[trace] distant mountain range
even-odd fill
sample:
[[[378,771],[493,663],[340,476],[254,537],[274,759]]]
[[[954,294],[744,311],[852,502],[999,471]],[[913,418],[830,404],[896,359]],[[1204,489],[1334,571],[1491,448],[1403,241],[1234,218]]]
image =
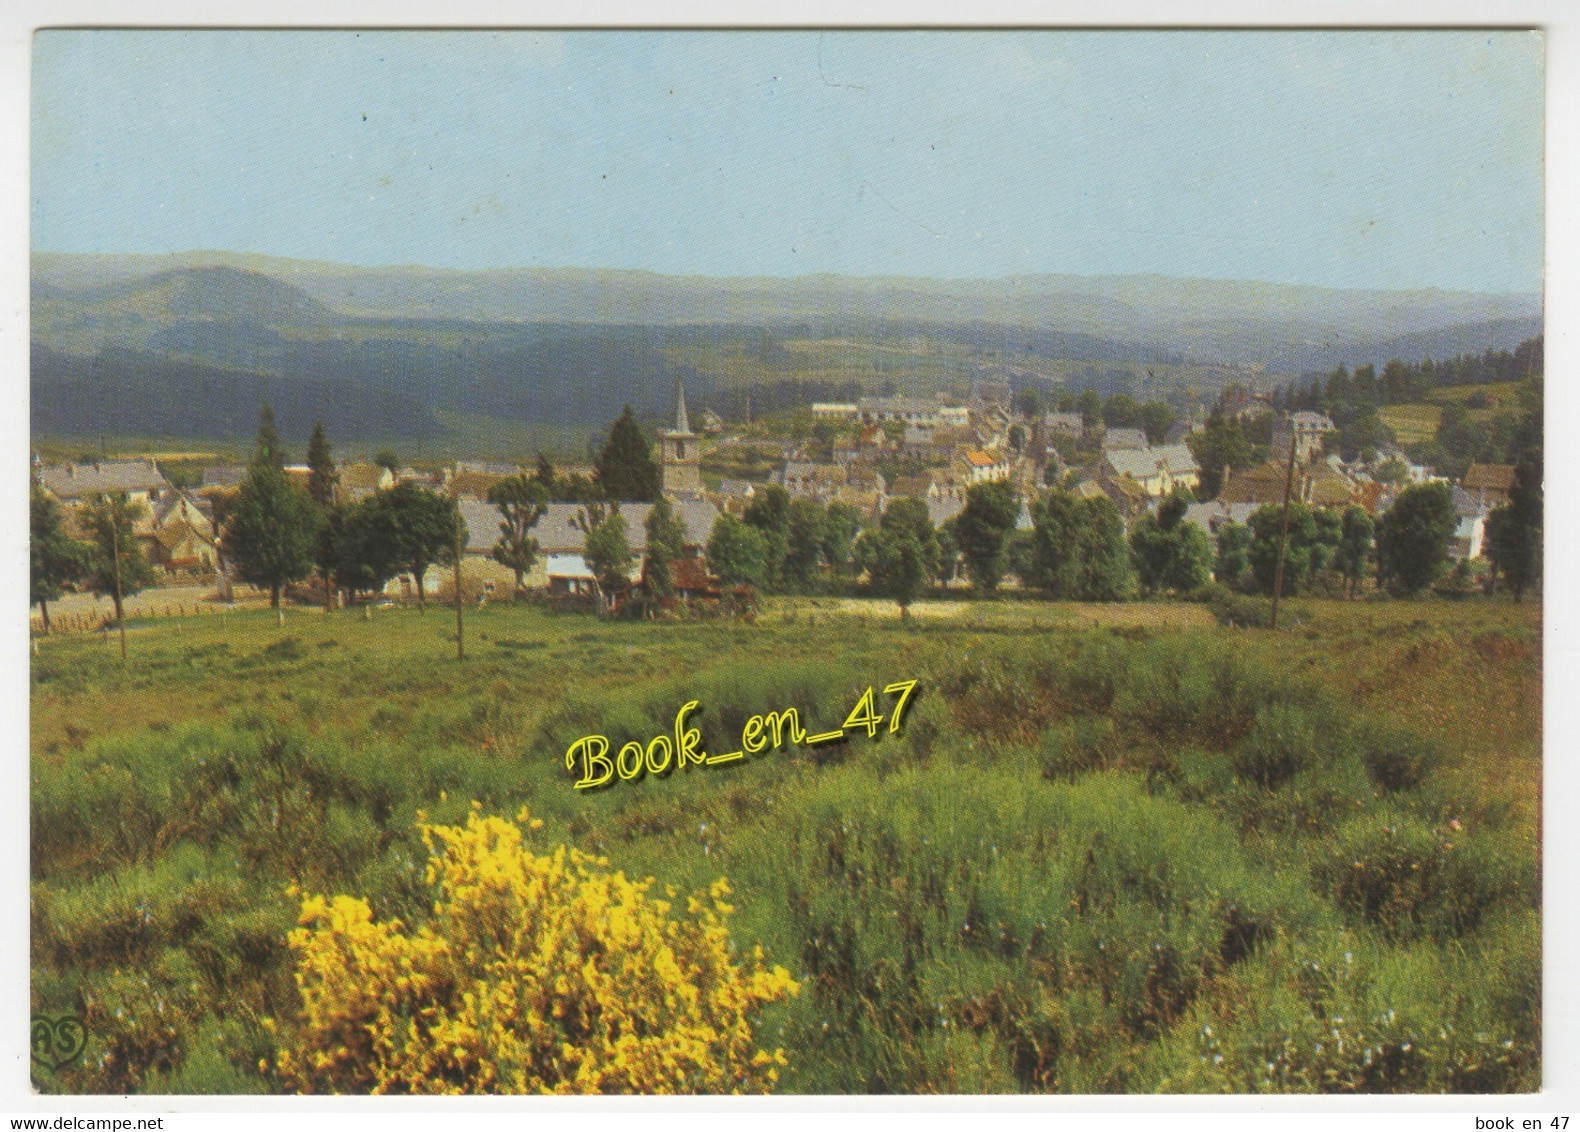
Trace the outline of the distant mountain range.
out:
[[[226,438],[248,430],[266,393],[286,429],[305,430],[319,415],[341,437],[426,435],[440,430],[435,411],[452,410],[506,420],[603,424],[628,401],[648,415],[662,414],[677,375],[708,384],[666,358],[668,347],[732,341],[766,329],[793,335],[927,336],[980,349],[1015,348],[1034,357],[1115,364],[1195,362],[1283,374],[1507,348],[1541,332],[1541,296],[1427,291],[1345,291],[1259,283],[1132,277],[1017,276],[992,281],[816,276],[783,279],[672,277],[637,271],[530,269],[469,272],[415,267],[370,268],[217,252],[152,257],[35,254],[32,260],[33,428],[40,433],[93,435],[103,432]]]

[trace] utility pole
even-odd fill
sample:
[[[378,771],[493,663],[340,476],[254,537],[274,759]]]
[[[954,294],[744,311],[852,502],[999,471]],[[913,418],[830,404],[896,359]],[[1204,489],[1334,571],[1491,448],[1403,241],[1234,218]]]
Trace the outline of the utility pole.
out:
[[[112,504],[114,508],[111,513],[112,555],[114,562],[115,594],[115,607],[117,611],[121,660],[124,666],[126,659],[126,645],[125,616],[121,578],[121,561],[119,551],[119,520],[122,509]]]
[[[1283,580],[1291,501],[1296,458],[1297,435],[1292,421],[1291,423],[1291,439],[1283,501],[1282,524],[1277,554],[1270,623],[1270,629],[1276,629]]]
[[[453,583],[455,603],[457,658],[458,662],[464,662],[463,617],[462,574],[461,565],[463,549],[461,532],[463,528],[463,521],[458,510],[454,534],[454,548]]]

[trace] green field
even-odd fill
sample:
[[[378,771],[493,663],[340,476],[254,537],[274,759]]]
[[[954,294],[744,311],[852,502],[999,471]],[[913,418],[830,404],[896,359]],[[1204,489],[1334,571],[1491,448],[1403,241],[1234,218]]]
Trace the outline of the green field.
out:
[[[1438,427],[1442,408],[1437,404],[1409,403],[1380,407],[1377,412],[1378,418],[1394,432],[1399,444],[1407,445],[1435,439]]]
[[[34,1075],[43,1091],[278,1092],[278,1052],[300,1041],[299,1001],[285,939],[300,903],[286,887],[367,897],[377,918],[420,922],[431,912],[416,814],[454,824],[471,808],[512,818],[523,804],[546,823],[527,838],[539,853],[564,843],[608,857],[615,868],[691,892],[727,876],[734,891],[733,940],[790,969],[802,989],[757,1018],[756,1038],[786,1053],[779,1091],[816,1093],[1529,1091],[1541,1087],[1539,816],[1541,608],[1488,601],[1291,602],[1287,631],[1232,630],[1207,623],[1196,606],[967,603],[902,625],[886,603],[772,600],[754,623],[617,623],[501,605],[468,614],[466,662],[456,662],[450,611],[379,610],[372,619],[290,610],[282,627],[266,612],[131,624],[127,666],[95,638],[42,639],[31,666],[33,1012],[82,1016],[91,1037],[80,1063]],[[750,714],[796,706],[810,731],[839,727],[866,687],[921,681],[900,733],[797,748],[578,793],[562,759],[576,738],[598,732],[618,743],[666,732],[683,702],[696,699],[707,751],[729,751]]]
[[[1451,403],[1462,403],[1479,394],[1487,398],[1490,403],[1485,407],[1467,409],[1467,420],[1478,425],[1487,425],[1497,413],[1519,412],[1519,383],[1489,383],[1472,385],[1447,387],[1433,391],[1426,402],[1421,402],[1384,406],[1378,409],[1378,417],[1395,432],[1399,443],[1405,445],[1431,440],[1436,437],[1443,407]]]

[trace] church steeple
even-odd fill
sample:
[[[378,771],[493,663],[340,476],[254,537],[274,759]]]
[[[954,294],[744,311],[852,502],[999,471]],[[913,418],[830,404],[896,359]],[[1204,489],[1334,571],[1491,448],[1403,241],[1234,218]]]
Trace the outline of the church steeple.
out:
[[[674,433],[681,435],[692,435],[689,423],[682,378],[677,375],[676,386],[676,421]]]
[[[700,498],[702,487],[700,473],[700,446],[698,437],[691,431],[682,380],[677,376],[675,428],[661,432],[663,494],[678,498]]]

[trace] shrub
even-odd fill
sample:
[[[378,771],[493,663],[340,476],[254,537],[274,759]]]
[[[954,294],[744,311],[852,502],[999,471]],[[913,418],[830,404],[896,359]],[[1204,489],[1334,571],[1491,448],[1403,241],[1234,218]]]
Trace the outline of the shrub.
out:
[[[1237,774],[1265,789],[1272,789],[1288,781],[1315,762],[1317,754],[1317,729],[1309,712],[1295,705],[1272,703],[1258,710],[1250,732],[1235,750],[1232,761]]]
[[[1227,641],[1205,645],[1198,639],[1161,638],[1144,646],[1132,659],[1127,682],[1114,703],[1117,715],[1148,734],[1164,739],[1194,739],[1210,746],[1228,747],[1250,730],[1259,708],[1279,695],[1288,698],[1288,690],[1279,691],[1266,674],[1253,668]]]
[[[1408,938],[1425,933],[1441,939],[1460,936],[1475,929],[1485,915],[1498,906],[1518,905],[1534,888],[1534,876],[1523,876],[1503,855],[1457,829],[1433,830],[1414,818],[1355,818],[1341,829],[1330,857],[1316,866],[1316,877],[1337,905],[1353,918],[1377,926],[1389,937]]]
[[[1048,731],[1041,746],[1042,775],[1045,779],[1072,778],[1089,771],[1103,769],[1114,755],[1115,739],[1113,721],[1097,716],[1080,716]]]
[[[607,869],[607,861],[561,847],[551,856],[537,856],[522,846],[521,828],[503,819],[479,816],[474,810],[464,827],[419,825],[431,855],[427,882],[437,888],[433,920],[410,931],[399,919],[375,923],[367,901],[347,896],[303,898],[300,927],[290,934],[304,1007],[298,1043],[280,1054],[277,1067],[284,1080],[304,1091],[399,1093],[553,1093],[767,1091],[777,1078],[783,1052],[753,1051],[749,1014],[799,988],[782,967],[764,968],[760,948],[741,966],[730,957],[725,880],[688,899],[685,917],[672,916],[670,901],[650,897],[651,880],[637,883]]]
[[[1235,593],[1223,587],[1216,587],[1205,599],[1214,617],[1220,625],[1243,628],[1268,628],[1271,623],[1271,602],[1263,598]]]
[[[1442,759],[1439,747],[1429,739],[1406,729],[1378,724],[1366,724],[1355,729],[1352,740],[1374,784],[1388,791],[1412,790],[1420,786]]]
[[[302,660],[308,654],[301,639],[295,636],[286,636],[268,644],[261,651],[261,655],[269,660],[288,661]]]

